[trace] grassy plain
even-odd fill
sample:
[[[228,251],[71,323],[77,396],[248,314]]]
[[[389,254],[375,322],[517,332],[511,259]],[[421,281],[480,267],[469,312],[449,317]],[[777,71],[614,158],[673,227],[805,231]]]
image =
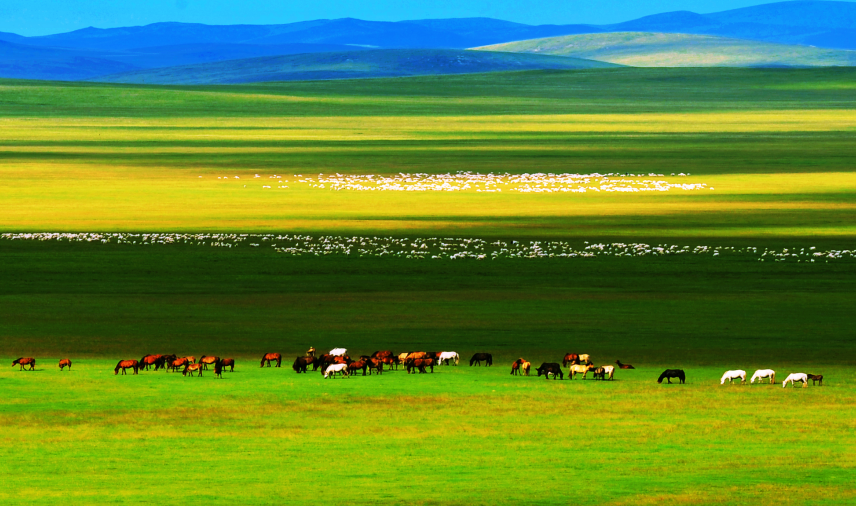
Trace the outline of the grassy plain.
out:
[[[454,504],[853,504],[853,432],[854,274],[852,263],[763,263],[742,257],[599,258],[590,260],[414,261],[392,258],[289,257],[266,250],[0,241],[0,356],[37,356],[38,372],[0,367],[0,479],[4,503],[186,502],[189,498],[263,504],[304,502]],[[542,72],[481,76],[179,88],[6,81],[0,88],[0,231],[257,231],[499,237],[506,239],[629,240],[854,249],[853,70],[620,69],[597,72]],[[706,182],[716,191],[640,195],[327,192],[319,189],[265,190],[251,176],[272,174],[455,172],[692,172],[680,181]],[[370,353],[378,349],[452,348],[463,354],[493,351],[497,365],[492,369],[445,368],[431,376],[390,375],[334,381],[256,366],[259,354],[276,349],[290,358],[310,345]],[[509,377],[508,364],[521,355],[537,364],[572,350],[590,352],[599,364],[619,359],[638,365],[609,384]],[[150,373],[135,377],[112,376],[116,360],[163,353],[234,355],[239,368],[222,380]],[[824,373],[824,388],[720,387],[717,380],[726,368]],[[656,375],[667,366],[687,369],[689,385],[656,385]],[[76,361],[71,373],[54,370],[61,355]]]
[[[532,53],[548,55],[558,55],[609,62],[638,67],[697,67],[720,66],[750,67],[755,66],[852,66],[856,61],[856,51],[819,48],[809,45],[783,44],[716,36],[674,33],[630,32],[615,32],[561,36],[510,42],[476,48],[488,51],[507,51],[517,53]]]

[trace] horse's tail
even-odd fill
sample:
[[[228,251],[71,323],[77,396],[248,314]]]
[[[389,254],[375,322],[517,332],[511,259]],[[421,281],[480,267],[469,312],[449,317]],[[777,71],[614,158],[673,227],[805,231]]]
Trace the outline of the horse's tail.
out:
[[[492,365],[492,356],[491,354],[487,354],[487,361],[486,359],[487,365]]]

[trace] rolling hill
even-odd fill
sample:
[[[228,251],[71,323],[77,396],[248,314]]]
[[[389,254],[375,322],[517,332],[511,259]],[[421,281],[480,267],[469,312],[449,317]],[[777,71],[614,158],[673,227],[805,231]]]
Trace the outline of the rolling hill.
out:
[[[617,65],[608,63],[556,56],[460,50],[402,49],[387,49],[326,53],[320,53],[246,59],[128,72],[92,79],[101,82],[133,83],[142,84],[229,84],[274,81],[309,80],[475,73],[518,70],[610,68]]]
[[[767,67],[852,66],[856,65],[856,51],[824,49],[794,45],[789,45],[703,35],[637,32],[612,33],[576,35],[528,40],[481,47],[477,50],[565,56],[596,60],[632,66],[649,67],[695,67],[718,66]]]

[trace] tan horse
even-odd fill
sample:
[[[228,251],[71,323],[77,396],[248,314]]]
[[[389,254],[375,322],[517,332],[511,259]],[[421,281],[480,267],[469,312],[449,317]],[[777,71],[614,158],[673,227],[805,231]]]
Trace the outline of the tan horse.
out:
[[[531,363],[527,361],[523,361],[520,367],[525,376],[529,376],[530,375]]]
[[[583,375],[583,379],[585,379],[588,372],[594,369],[594,366],[591,364],[584,365],[580,364],[570,366],[569,374],[570,372],[570,379],[575,379],[576,374],[580,373]]]

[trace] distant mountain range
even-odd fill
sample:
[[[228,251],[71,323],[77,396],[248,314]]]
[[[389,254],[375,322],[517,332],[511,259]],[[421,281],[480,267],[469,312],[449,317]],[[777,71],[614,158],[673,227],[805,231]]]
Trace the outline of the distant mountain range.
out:
[[[128,72],[97,78],[96,81],[141,84],[179,84],[184,85],[227,84],[280,81],[409,76],[551,69],[565,70],[620,67],[614,64],[569,57],[533,54],[446,49],[378,49],[358,51],[302,54],[226,61]]]
[[[33,37],[0,32],[0,77],[77,80],[124,72],[246,58],[311,53],[354,51],[361,49],[459,49],[533,39],[580,34],[623,32],[653,32],[710,35],[786,44],[798,44],[837,49],[856,49],[856,3],[825,1],[789,1],[715,13],[669,12],[612,25],[529,25],[485,18],[415,20],[396,22],[380,22],[352,19],[318,20],[278,25],[241,25],[219,26],[185,23],[158,23],[145,26],[102,29],[92,27],[61,34]]]
[[[506,51],[518,53],[564,56],[610,62],[623,65],[645,67],[705,67],[709,66],[770,67],[851,66],[856,66],[856,51],[818,48],[799,45],[790,45],[706,35],[640,32],[612,32],[610,33],[587,34],[544,38],[486,46],[476,49],[490,51]]]

